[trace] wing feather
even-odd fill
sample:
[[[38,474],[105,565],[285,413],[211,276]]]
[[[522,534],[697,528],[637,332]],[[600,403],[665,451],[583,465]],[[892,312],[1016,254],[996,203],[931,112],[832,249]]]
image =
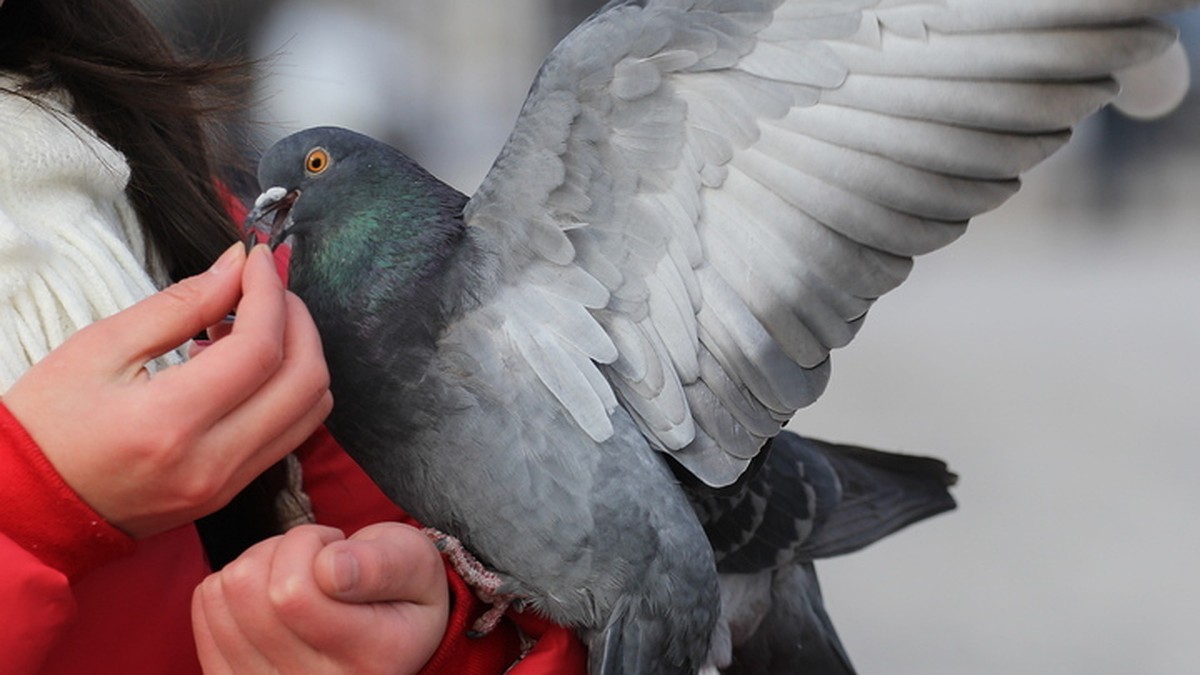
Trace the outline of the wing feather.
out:
[[[640,323],[638,329],[651,347],[647,377],[643,379],[613,378],[613,384],[635,420],[647,434],[653,445],[662,449],[677,450],[686,446],[694,436],[694,421],[686,401],[683,385],[675,371],[670,368],[669,356],[654,326],[648,320]]]
[[[819,345],[844,346],[853,336],[853,329],[847,322],[866,313],[871,300],[855,297],[828,283],[810,270],[796,264],[795,253],[769,226],[743,227],[738,225],[757,221],[752,213],[740,208],[728,198],[713,198],[709,221],[712,225],[706,232],[712,240],[710,261],[727,281],[741,276],[745,285],[756,294],[764,288],[771,289],[772,302],[754,313],[796,362],[812,364],[822,361],[829,354],[825,348],[810,354],[794,350],[796,345]],[[773,315],[788,323],[772,328]],[[749,250],[762,252],[752,259]],[[787,307],[791,311],[781,312],[778,307]]]
[[[899,255],[911,256],[930,252],[953,241],[963,233],[966,222],[948,222],[912,215],[873,201],[867,195],[853,189],[845,189],[822,176],[811,175],[752,148],[744,152],[729,172],[740,174],[747,181],[758,183],[815,219],[862,245],[880,249]]]
[[[699,337],[694,318],[695,312],[691,298],[672,257],[668,256],[660,261],[658,273],[649,279],[649,317],[661,337],[665,351],[681,381],[691,381],[698,377],[697,353],[699,346]]]
[[[705,303],[697,317],[701,329],[702,341],[707,344],[722,367],[734,374],[768,410],[789,414],[813,401],[806,397],[805,366],[791,359],[778,343],[756,319],[744,300],[713,267],[707,266],[697,270]],[[820,363],[813,363],[806,366],[813,367]]]
[[[760,153],[782,164],[796,166],[800,170],[848,190],[853,190],[873,202],[897,211],[927,219],[949,222],[961,222],[977,214],[999,206],[1016,192],[1018,185],[1015,179],[984,180],[978,177],[963,178],[927,170],[841,145],[818,140],[802,134],[792,133],[764,123],[762,144],[749,150],[747,154]]]
[[[971,217],[998,206],[1019,188],[1019,176],[1067,142],[1071,126],[1115,97],[1114,72],[1145,62],[1174,44],[1175,34],[1148,17],[1196,5],[1194,0],[629,0],[611,2],[564,40],[542,67],[508,144],[467,208],[466,220],[497,256],[494,295],[476,310],[501,318],[515,358],[525,361],[569,416],[597,442],[614,433],[611,415],[618,400],[654,448],[669,453],[709,485],[730,485],[794,411],[818,398],[829,376],[829,351],[852,340],[873,301],[905,280],[916,256],[943,247],[961,235]]]
[[[889,34],[885,50],[874,45],[852,42],[831,42],[830,47],[852,72],[863,74],[960,80],[1045,81],[1081,81],[1109,78],[1113,72],[1150,59],[1165,50],[1176,39],[1173,31],[1163,26],[1143,23],[1125,26],[1114,26],[1102,31],[1086,27],[1005,32],[945,33],[930,30],[911,38]]]
[[[895,163],[947,176],[984,180],[1008,180],[1044,160],[1068,140],[1069,132],[1023,135],[944,124],[834,105],[792,109],[784,119],[763,121],[764,130],[775,129],[805,136],[832,146],[892,159]]]

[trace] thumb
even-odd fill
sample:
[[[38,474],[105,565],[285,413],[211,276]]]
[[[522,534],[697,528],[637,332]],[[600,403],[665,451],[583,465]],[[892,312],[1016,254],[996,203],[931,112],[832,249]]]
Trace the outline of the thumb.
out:
[[[94,340],[111,347],[95,354],[96,358],[109,355],[114,361],[102,364],[116,372],[138,373],[146,362],[176,348],[228,314],[236,304],[241,294],[241,268],[246,260],[245,246],[239,243],[230,247],[207,271],[174,284],[115,315],[85,328]]]
[[[355,603],[391,602],[400,601],[426,605],[440,603],[447,593],[444,566],[440,553],[424,533],[412,527],[397,523],[380,523],[364,528],[348,539],[329,544],[319,553],[315,562],[316,581],[324,593],[340,601]]]

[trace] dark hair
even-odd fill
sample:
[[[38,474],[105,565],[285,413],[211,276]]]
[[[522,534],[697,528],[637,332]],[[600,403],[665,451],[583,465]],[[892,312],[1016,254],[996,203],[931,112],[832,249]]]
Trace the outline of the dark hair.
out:
[[[132,172],[127,192],[140,221],[149,246],[175,280],[203,271],[239,235],[217,181],[228,185],[248,174],[220,120],[239,111],[235,95],[247,80],[245,65],[182,59],[143,13],[129,0],[7,0],[0,7],[0,69],[22,74],[28,80],[15,95],[62,88],[72,96],[75,114],[107,142],[126,156]],[[197,523],[212,565],[218,568],[253,543],[281,530],[274,500],[285,484],[286,467],[281,463],[256,480],[222,510]]]
[[[219,192],[217,181],[230,171],[244,173],[242,164],[218,121],[237,111],[236,91],[246,80],[246,69],[238,65],[186,60],[178,56],[158,30],[130,0],[7,0],[0,8],[0,68],[21,73],[29,79],[24,89],[33,92],[60,87],[72,95],[76,114],[103,139],[126,155],[132,172],[128,192],[150,245],[174,280],[200,272],[239,236]]]

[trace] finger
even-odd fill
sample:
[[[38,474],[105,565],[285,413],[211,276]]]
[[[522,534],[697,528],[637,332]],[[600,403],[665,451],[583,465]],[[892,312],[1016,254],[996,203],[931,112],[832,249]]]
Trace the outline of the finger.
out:
[[[232,329],[233,317],[231,313],[219,322],[211,326],[206,329],[204,338],[194,340],[189,346],[188,351],[189,358],[194,358],[205,349],[217,341],[229,335]]]
[[[295,635],[318,652],[330,656],[343,665],[346,672],[366,672],[368,667],[385,662],[397,672],[416,672],[428,659],[441,641],[447,623],[448,599],[435,606],[413,603],[402,597],[387,597],[378,602],[345,602],[326,594],[317,579],[330,573],[329,562],[318,562],[332,548],[335,563],[337,549],[353,542],[352,553],[358,554],[358,547],[381,547],[389,551],[380,557],[386,562],[377,566],[371,552],[358,558],[361,586],[368,584],[387,587],[382,577],[407,570],[411,565],[407,557],[415,551],[418,559],[424,556],[414,535],[424,537],[414,529],[389,524],[378,528],[373,527],[357,541],[333,541],[324,546],[310,565],[307,576],[299,568],[293,573],[306,584],[311,583],[321,601],[291,602],[292,597],[310,598],[307,585],[302,593],[287,593],[283,589],[300,589],[300,582],[288,583],[285,568],[281,563],[275,566],[277,578],[272,578],[273,594],[279,617]],[[427,586],[436,586],[446,593],[444,570]],[[411,595],[403,586],[398,592],[370,593],[379,596]],[[427,565],[440,570],[440,555],[432,565]],[[281,551],[276,560],[287,560]],[[377,542],[370,538],[379,535]]]
[[[232,669],[224,655],[210,625],[211,621],[204,597],[203,582],[194,590],[191,607],[191,616],[194,640],[196,644],[198,656],[203,670],[206,675],[232,675]]]
[[[229,336],[211,345],[187,363],[159,374],[153,381],[164,404],[173,407],[177,414],[203,428],[214,423],[251,395],[278,369],[283,357],[283,340],[287,320],[286,293],[275,271],[267,247],[256,247],[246,259],[242,272],[242,297],[237,306],[239,318],[235,323]],[[205,402],[203,406],[195,405],[200,399]],[[224,314],[205,324],[210,325]]]
[[[320,552],[328,545],[344,540],[344,534],[335,528],[319,525],[304,525],[292,529],[279,538],[279,543],[273,557],[268,580],[267,593],[274,607],[281,613],[307,613],[313,605],[326,599],[326,595],[321,591],[314,578],[314,563]]]
[[[344,534],[337,529],[316,525],[295,527],[283,536],[274,555],[266,588],[272,610],[277,621],[304,642],[320,648],[320,639],[328,640],[335,632],[334,628],[341,624],[336,605],[319,587],[314,577],[314,564],[319,552],[327,546],[344,538]],[[315,626],[316,630],[297,630],[297,626]]]
[[[333,406],[333,400],[329,390],[329,374],[325,364],[320,338],[304,305],[296,296],[289,294],[285,300],[288,307],[288,324],[285,333],[284,358],[277,373],[248,399],[219,421],[211,425],[204,446],[219,452],[232,447],[246,447],[261,448],[256,456],[244,458],[244,465],[236,468],[236,481],[252,478],[307,439],[327,417]]]
[[[246,673],[269,672],[267,659],[251,645],[229,610],[218,575],[212,575],[199,585],[193,593],[192,611],[193,631],[198,656],[205,675],[230,675]]]
[[[227,250],[207,272],[185,279],[113,316],[88,326],[82,332],[106,348],[92,351],[89,347],[89,355],[97,366],[128,377],[134,377],[140,374],[145,363],[179,346],[229,312],[236,302],[241,289],[241,272],[246,257],[241,248],[234,246]]]
[[[333,407],[332,395],[327,391],[303,416],[296,419],[268,442],[241,459],[238,466],[232,467],[232,471],[213,503],[217,508],[224,505],[258,476],[297,448],[312,435],[327,418]],[[206,447],[218,449],[233,447],[217,441]],[[247,444],[243,447],[257,447]]]
[[[295,635],[281,616],[272,585],[278,565],[286,563],[289,557],[307,557],[308,566],[322,546],[343,536],[337,529],[318,526],[303,526],[256,544],[227,566],[217,575],[228,612],[238,632],[255,652],[268,656],[276,662],[285,655],[292,654],[302,659],[308,650],[305,642]],[[304,587],[301,583],[292,588],[298,593]]]
[[[345,541],[333,543],[320,552],[316,561],[316,580],[326,594],[343,601],[363,603],[401,600],[426,605],[437,604],[446,593],[444,565],[441,555],[427,536],[415,528],[399,523],[380,523],[364,528]]]
[[[284,295],[285,323],[282,346],[282,358],[275,374],[248,400],[227,416],[228,421],[236,426],[244,426],[247,420],[262,428],[261,435],[266,438],[275,435],[281,426],[286,425],[294,409],[307,409],[327,392],[329,385],[329,374],[325,362],[321,339],[309,313],[301,300],[292,293]],[[218,348],[233,337],[212,347]]]

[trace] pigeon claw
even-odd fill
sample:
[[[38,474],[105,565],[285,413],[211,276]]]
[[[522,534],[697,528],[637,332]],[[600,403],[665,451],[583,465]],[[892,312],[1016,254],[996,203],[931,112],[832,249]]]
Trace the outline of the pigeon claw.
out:
[[[426,528],[422,531],[429,537],[448,562],[473,591],[481,601],[492,606],[476,619],[468,633],[468,637],[477,638],[486,636],[496,628],[506,611],[511,607],[519,609],[522,603],[515,595],[500,592],[504,582],[497,574],[488,569],[464,547],[458,539],[434,528]]]

